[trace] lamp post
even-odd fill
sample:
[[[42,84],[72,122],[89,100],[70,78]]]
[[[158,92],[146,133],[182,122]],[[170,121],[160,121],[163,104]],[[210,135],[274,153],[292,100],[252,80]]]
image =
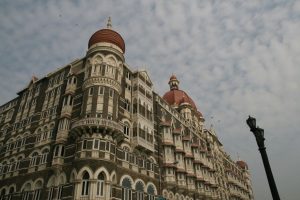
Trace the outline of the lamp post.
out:
[[[260,128],[261,127],[256,126],[256,119],[250,116],[249,117],[246,121],[248,125],[250,128],[250,130],[254,135],[256,139],[257,144],[259,148],[263,162],[267,177],[271,192],[273,199],[274,200],[280,200],[275,181],[273,177],[273,176],[270,164],[269,163],[268,157],[266,152],[266,148],[264,144],[264,139],[265,141],[264,134],[264,129]]]

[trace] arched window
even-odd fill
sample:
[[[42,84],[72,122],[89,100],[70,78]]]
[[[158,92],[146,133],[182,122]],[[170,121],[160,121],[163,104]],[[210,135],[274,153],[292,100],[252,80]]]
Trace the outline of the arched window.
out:
[[[130,137],[130,124],[129,126],[128,122],[124,122],[124,133],[126,137]]]
[[[105,182],[105,176],[103,172],[99,174],[97,180],[97,186],[96,195],[102,197],[104,196],[105,191],[104,182],[105,184],[104,180]]]
[[[7,161],[4,161],[2,164],[2,172],[3,174],[7,172],[8,169],[6,168],[8,168]]]
[[[128,161],[129,161],[129,155],[130,149],[126,146],[123,147],[123,148],[125,156],[125,160]]]
[[[83,174],[82,181],[82,187],[81,196],[88,196],[89,194],[90,183],[89,181],[90,177],[88,173],[88,172],[85,171]]]
[[[6,189],[4,187],[1,191],[0,195],[1,199],[5,197],[4,196],[6,195]]]
[[[155,198],[155,190],[153,185],[149,185],[147,188],[148,198],[148,200],[154,200]]]
[[[34,152],[31,157],[30,164],[30,166],[35,166],[37,162],[37,159],[39,155],[37,152]]]
[[[24,187],[22,191],[22,200],[29,200],[30,192],[31,188],[31,184],[29,183],[27,183]]]
[[[137,200],[144,200],[144,184],[140,181],[139,180],[136,184],[135,191],[136,189],[136,192]]]
[[[10,163],[9,168],[9,172],[13,172],[15,169],[16,163],[15,158],[13,158],[11,159],[9,165]]]
[[[19,170],[19,168],[21,161],[23,158],[22,156],[19,156],[16,162],[15,170]]]
[[[15,193],[15,189],[14,186],[12,186],[10,187],[8,193],[9,191],[7,198],[7,200],[11,200],[12,199],[12,195]]]
[[[40,198],[40,196],[42,188],[42,182],[40,179],[35,185],[34,187],[33,200],[39,200]]]
[[[46,140],[48,136],[48,129],[45,125],[44,130],[43,134],[42,132],[41,135],[41,140]]]
[[[122,182],[122,200],[132,200],[132,193],[131,188],[132,190],[132,185],[130,179],[128,178],[124,178]]]
[[[9,194],[11,194],[15,193],[15,189],[12,185],[9,190]]]
[[[57,200],[61,200],[62,199],[63,187],[63,186],[66,182],[65,176],[66,175],[62,174],[61,175],[59,178],[59,185],[57,191]]]
[[[49,153],[49,151],[50,150],[46,149],[42,152],[40,163],[41,164],[45,164],[47,162],[47,158]]]
[[[6,116],[5,121],[6,122],[10,121],[13,115],[14,111],[14,109],[12,109],[8,111]]]
[[[130,113],[130,100],[129,99],[125,99],[124,106],[125,110],[129,111]]]

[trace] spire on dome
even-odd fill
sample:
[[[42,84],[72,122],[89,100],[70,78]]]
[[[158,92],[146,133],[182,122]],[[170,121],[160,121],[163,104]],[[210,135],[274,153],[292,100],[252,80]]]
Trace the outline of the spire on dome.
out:
[[[107,28],[110,29],[112,29],[112,24],[111,17],[109,16],[107,24]]]

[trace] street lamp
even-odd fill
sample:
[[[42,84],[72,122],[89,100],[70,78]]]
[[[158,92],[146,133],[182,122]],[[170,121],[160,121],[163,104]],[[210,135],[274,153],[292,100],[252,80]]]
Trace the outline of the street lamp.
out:
[[[275,181],[273,177],[272,171],[269,162],[268,157],[266,152],[266,148],[264,144],[264,139],[265,141],[264,134],[264,129],[260,128],[261,127],[256,126],[256,119],[250,116],[249,117],[246,121],[248,125],[250,128],[250,130],[254,135],[256,139],[257,144],[259,148],[263,162],[266,173],[270,188],[273,199],[274,200],[280,200]]]

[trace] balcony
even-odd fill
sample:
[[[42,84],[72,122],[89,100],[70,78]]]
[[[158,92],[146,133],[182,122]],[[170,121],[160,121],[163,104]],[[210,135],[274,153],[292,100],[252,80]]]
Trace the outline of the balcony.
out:
[[[187,189],[186,181],[184,180],[177,180],[178,191],[181,192],[182,192]]]
[[[154,150],[154,144],[146,140],[139,136],[135,136],[134,138],[133,136],[133,143],[138,144],[136,145],[151,151],[152,153]]]
[[[205,190],[203,188],[199,188],[198,187],[197,192],[199,196],[199,197],[203,197],[205,194]]]
[[[67,140],[68,136],[68,130],[58,130],[57,135],[56,142],[58,143],[62,141],[63,141],[63,142]]]
[[[172,185],[176,184],[175,176],[173,175],[166,175],[165,178],[165,182],[168,184],[174,184]]]
[[[54,168],[58,168],[61,169],[64,163],[64,158],[62,157],[54,157],[52,161],[52,165]]]
[[[83,128],[85,127],[90,128],[102,128],[107,129],[113,132],[118,132],[123,133],[123,125],[111,120],[100,118],[84,118],[73,123],[71,127],[72,130],[77,129],[79,129],[79,131]]]
[[[195,185],[196,184],[187,184],[187,189],[191,192],[196,192]]]
[[[61,113],[61,117],[71,117],[72,111],[72,106],[68,105],[66,105],[62,107]]]
[[[76,84],[68,84],[65,91],[66,94],[74,94],[76,89]]]

